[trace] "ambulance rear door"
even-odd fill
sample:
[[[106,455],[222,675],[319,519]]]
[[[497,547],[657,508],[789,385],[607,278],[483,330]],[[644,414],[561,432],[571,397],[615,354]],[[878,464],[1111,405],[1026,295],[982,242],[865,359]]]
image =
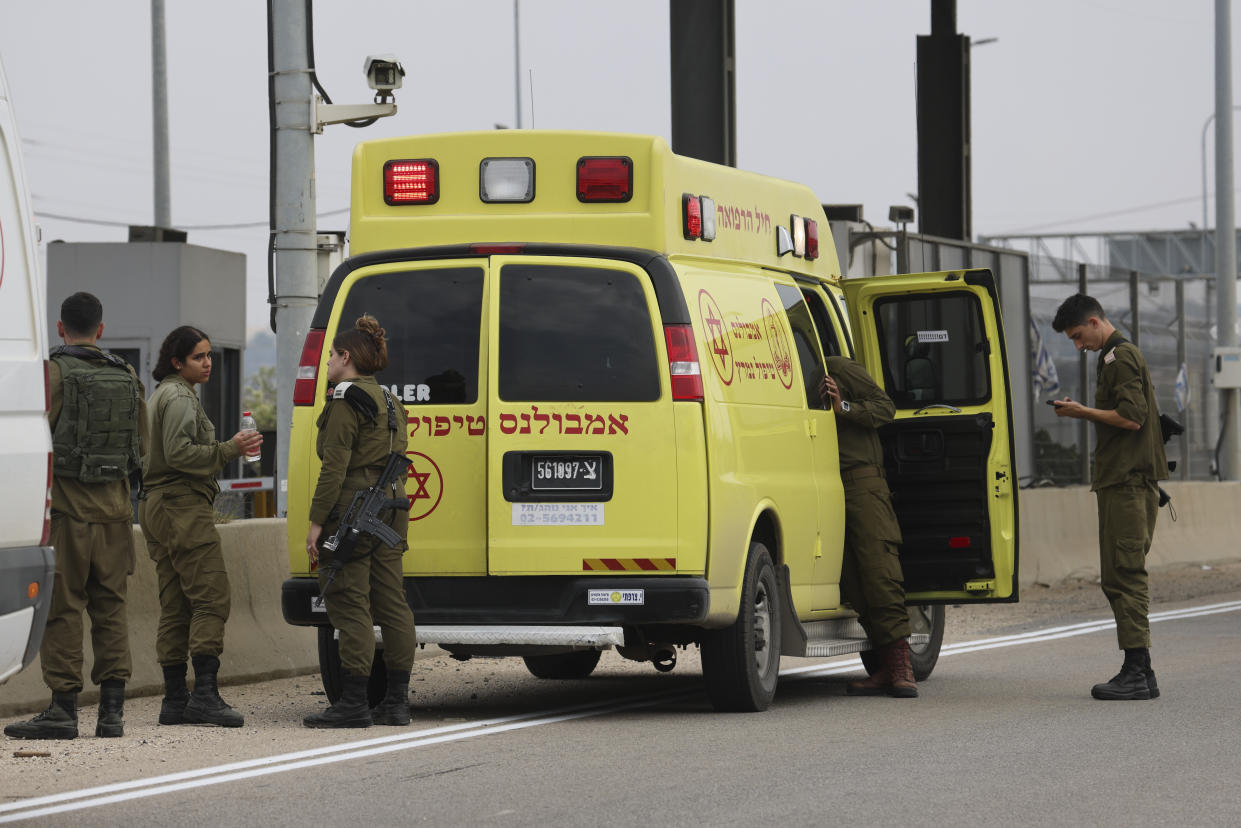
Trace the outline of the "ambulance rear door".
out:
[[[407,411],[409,472],[406,490],[410,505],[409,549],[404,558],[406,575],[486,575],[485,489],[487,484],[485,445],[487,432],[493,428],[482,383],[486,375],[487,355],[479,353],[486,324],[488,262],[486,257],[376,264],[356,270],[340,288],[345,298],[325,340],[330,343],[336,332],[351,329],[356,318],[365,312],[374,315],[386,331],[389,365],[375,377],[402,401]],[[314,458],[309,480],[317,479],[318,463]]]
[[[672,575],[688,563],[678,559],[677,431],[668,383],[667,351],[655,293],[646,271],[631,262],[566,256],[492,256],[490,305],[487,454],[488,572],[493,575]],[[689,565],[701,572],[701,559]]]
[[[988,269],[848,279],[842,282],[854,333],[856,356],[896,403],[896,421],[881,430],[887,476],[904,541],[900,552],[907,598],[912,604],[1017,601],[1017,553],[1018,525],[1009,379],[996,282]]]

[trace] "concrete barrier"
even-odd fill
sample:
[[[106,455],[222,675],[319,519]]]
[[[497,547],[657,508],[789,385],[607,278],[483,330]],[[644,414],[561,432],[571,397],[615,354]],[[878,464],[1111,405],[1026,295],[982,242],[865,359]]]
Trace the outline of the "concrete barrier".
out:
[[[280,601],[281,584],[288,576],[286,520],[271,518],[239,521],[218,526],[232,591],[231,611],[226,629],[220,676],[222,685],[319,671],[316,632],[313,628],[294,627],[284,623]],[[162,693],[162,673],[155,656],[154,646],[159,616],[155,566],[148,556],[140,527],[134,526],[136,566],[128,585],[128,616],[133,667],[127,695]],[[0,688],[0,717],[43,707],[50,697],[37,660]],[[82,705],[95,703],[99,691],[89,680],[93,659],[88,632],[85,637],[84,690],[79,700]],[[89,618],[84,616],[84,625],[89,631]]]
[[[241,521],[218,526],[232,587],[232,603],[220,676],[224,684],[318,672],[316,631],[284,623],[279,594],[288,571],[285,520],[272,518]],[[1096,497],[1085,487],[1021,490],[1020,584],[1055,584],[1069,578],[1095,578],[1098,574]],[[1171,495],[1179,520],[1172,522],[1168,509],[1161,510],[1148,567],[1241,560],[1237,539],[1241,537],[1241,483],[1167,482],[1163,486]],[[129,617],[133,667],[130,695],[162,692],[162,676],[153,651],[159,612],[154,565],[147,556],[141,530],[134,526],[137,564],[129,585]],[[0,718],[45,706],[49,697],[37,661],[0,688]],[[87,681],[80,703],[89,704],[97,700],[97,689],[88,682],[92,659],[87,635],[85,674]]]
[[[1098,551],[1098,521],[1095,495],[1085,486],[1023,490],[1020,494],[1021,509],[1019,579],[1024,586],[1036,583],[1053,585],[1069,578],[1097,578],[1099,574]],[[1184,482],[1164,481],[1161,486],[1173,497],[1171,505],[1178,518],[1174,522],[1167,507],[1160,510],[1152,547],[1147,562],[1150,570],[1194,563],[1207,563],[1241,560],[1241,482]]]

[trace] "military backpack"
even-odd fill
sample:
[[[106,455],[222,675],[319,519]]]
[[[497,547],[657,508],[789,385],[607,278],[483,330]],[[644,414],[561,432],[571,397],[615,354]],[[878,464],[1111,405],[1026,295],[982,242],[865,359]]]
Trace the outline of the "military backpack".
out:
[[[75,478],[87,483],[101,483],[121,480],[140,467],[139,424],[141,386],[128,364],[113,354],[77,346],[60,346],[50,353],[62,371],[63,404],[53,435],[54,475]]]

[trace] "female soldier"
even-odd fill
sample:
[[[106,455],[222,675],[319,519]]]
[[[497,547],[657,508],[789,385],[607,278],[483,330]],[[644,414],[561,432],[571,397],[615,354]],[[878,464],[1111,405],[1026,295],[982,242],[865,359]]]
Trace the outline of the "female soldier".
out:
[[[342,696],[324,712],[305,716],[303,725],[314,728],[368,727],[372,724],[409,725],[408,687],[416,642],[413,616],[405,598],[402,563],[406,543],[391,548],[372,535],[364,535],[347,559],[335,561],[320,542],[331,537],[356,492],[375,484],[392,451],[404,455],[408,441],[406,409],[376,382],[373,374],[388,365],[385,332],[374,317],[364,315],[356,320],[355,328],[336,335],[328,359],[329,398],[317,422],[317,452],[323,464],[310,508],[310,525],[305,545],[312,565],[326,559],[319,569],[320,584],[327,584],[326,566],[337,570],[324,596],[329,620],[338,631],[342,677]],[[375,647],[373,624],[381,626],[387,672],[387,695],[373,711],[368,709],[367,689]],[[408,530],[408,513],[394,508],[381,517],[404,540]],[[404,500],[404,475],[387,496]]]
[[[165,693],[159,717],[159,724],[209,724],[239,728],[245,719],[219,697],[217,681],[225,627],[230,607],[230,590],[219,537],[213,521],[213,502],[218,493],[217,474],[230,461],[257,448],[263,439],[256,432],[239,432],[228,442],[216,442],[214,429],[198,399],[194,386],[209,381],[212,366],[211,347],[207,334],[189,325],[174,329],[164,340],[153,376],[160,383],[148,402],[150,449],[144,460],[144,491],[138,514],[150,557],[156,564],[161,612],[155,651],[164,673]],[[187,692],[187,656],[192,660],[196,677],[192,696]]]

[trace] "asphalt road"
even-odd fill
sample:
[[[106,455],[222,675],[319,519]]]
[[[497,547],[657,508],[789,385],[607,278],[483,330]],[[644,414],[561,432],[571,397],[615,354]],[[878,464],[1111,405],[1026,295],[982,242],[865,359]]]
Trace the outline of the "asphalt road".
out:
[[[686,663],[669,675],[606,669],[585,682],[477,682],[461,686],[409,729],[384,728],[313,735],[315,742],[273,739],[261,755],[229,762],[206,754],[177,774],[137,773],[92,789],[91,777],[0,806],[0,819],[66,826],[187,824],[288,826],[343,825],[601,825],[880,824],[937,825],[1224,825],[1241,820],[1241,713],[1235,696],[1241,663],[1241,592],[1158,606],[1152,617],[1162,698],[1147,702],[1097,702],[1089,697],[1090,684],[1108,679],[1120,664],[1110,623],[1099,616],[1058,619],[949,644],[917,700],[846,697],[844,681],[861,673],[857,659],[787,660],[776,702],[762,714],[715,714],[702,694],[696,664]]]

